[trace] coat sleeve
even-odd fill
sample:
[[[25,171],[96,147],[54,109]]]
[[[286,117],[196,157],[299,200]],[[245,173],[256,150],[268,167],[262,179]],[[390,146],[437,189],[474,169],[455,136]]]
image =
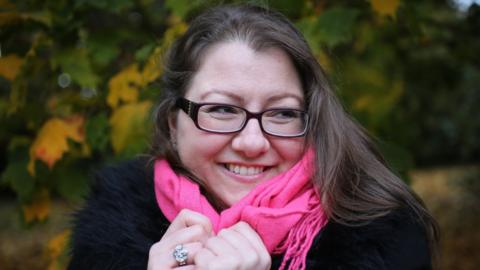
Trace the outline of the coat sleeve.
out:
[[[316,239],[308,256],[307,261],[308,269],[318,269],[341,270],[345,269],[366,270],[423,270],[432,269],[432,265],[429,247],[424,227],[415,218],[413,213],[405,210],[397,211],[373,221],[367,225],[359,226],[346,226],[331,221]]]
[[[148,253],[152,244],[160,239],[167,225],[157,221],[163,216],[156,205],[152,183],[151,179],[146,172],[144,162],[137,161],[126,163],[118,167],[107,168],[95,176],[91,192],[82,209],[75,214],[74,219],[71,247],[71,259],[68,269],[72,270],[83,269],[146,269],[148,260]]]

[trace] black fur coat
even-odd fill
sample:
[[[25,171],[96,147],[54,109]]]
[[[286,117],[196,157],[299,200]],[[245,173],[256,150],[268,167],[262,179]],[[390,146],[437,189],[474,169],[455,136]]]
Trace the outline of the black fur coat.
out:
[[[119,166],[108,168],[96,175],[92,191],[83,209],[75,214],[71,251],[72,257],[69,270],[86,269],[147,269],[149,248],[162,237],[169,224],[157,205],[153,185],[153,174],[151,166],[147,166],[145,160],[138,159],[124,163]],[[331,221],[316,237],[307,258],[307,269],[431,269],[431,262],[425,234],[423,229],[407,211],[399,211],[361,227],[347,227]],[[273,256],[272,261],[272,269],[277,269],[283,256]]]

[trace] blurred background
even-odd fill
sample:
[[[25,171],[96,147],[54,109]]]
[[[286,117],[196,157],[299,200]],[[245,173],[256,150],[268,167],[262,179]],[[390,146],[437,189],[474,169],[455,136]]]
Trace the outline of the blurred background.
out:
[[[81,207],[83,195],[88,194],[89,175],[95,170],[111,163],[130,158],[147,150],[151,125],[151,108],[162,89],[157,81],[162,72],[161,61],[167,48],[176,37],[185,31],[191,18],[207,7],[220,3],[236,3],[245,1],[156,0],[0,0],[0,269],[64,269],[68,261],[69,224],[72,211]],[[480,14],[480,1],[442,0],[279,0],[273,1],[247,1],[276,9],[288,16],[304,33],[316,56],[327,72],[347,110],[370,131],[394,170],[418,192],[439,222],[442,230],[440,269],[480,269],[480,231]]]

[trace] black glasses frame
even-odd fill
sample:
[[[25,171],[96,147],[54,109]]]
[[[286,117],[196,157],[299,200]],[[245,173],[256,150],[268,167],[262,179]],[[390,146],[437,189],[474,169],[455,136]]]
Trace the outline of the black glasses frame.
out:
[[[268,109],[257,113],[253,113],[241,107],[233,105],[221,103],[198,103],[194,102],[182,97],[178,98],[175,103],[176,107],[182,109],[193,121],[196,127],[201,130],[213,133],[222,134],[229,134],[239,132],[243,130],[251,118],[252,119],[256,119],[263,133],[273,136],[287,138],[301,137],[305,135],[307,130],[309,120],[308,115],[305,111],[294,109],[287,108],[290,110],[300,112],[305,115],[305,127],[303,131],[299,134],[293,135],[282,135],[269,132],[264,129],[261,119],[263,114],[267,112],[280,109],[278,108],[272,109]],[[220,105],[230,106],[241,110],[246,113],[246,118],[242,125],[236,130],[230,131],[221,131],[206,129],[199,126],[198,121],[198,112],[200,108],[205,105]]]

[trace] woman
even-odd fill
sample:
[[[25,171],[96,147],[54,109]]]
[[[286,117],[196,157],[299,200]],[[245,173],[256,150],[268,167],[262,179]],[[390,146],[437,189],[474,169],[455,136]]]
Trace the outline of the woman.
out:
[[[71,269],[353,269],[431,269],[431,255],[436,239],[435,223],[420,201],[399,178],[390,171],[362,129],[342,109],[301,33],[281,14],[252,6],[224,6],[207,11],[194,20],[185,34],[174,44],[169,53],[163,77],[162,99],[156,110],[156,128],[153,144],[154,161],[139,159],[104,171],[100,174],[84,209],[78,213],[74,230]]]

